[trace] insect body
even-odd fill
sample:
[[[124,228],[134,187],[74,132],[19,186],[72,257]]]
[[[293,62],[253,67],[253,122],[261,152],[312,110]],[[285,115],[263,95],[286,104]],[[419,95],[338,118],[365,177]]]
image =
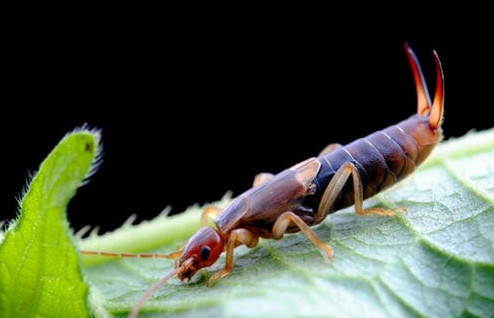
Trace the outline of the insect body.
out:
[[[207,215],[217,215],[215,221],[216,229],[204,227],[191,238],[184,249],[177,266],[177,274],[180,279],[190,279],[199,269],[209,266],[216,261],[221,253],[226,250],[226,267],[209,278],[208,285],[218,279],[227,275],[233,268],[233,248],[243,244],[251,248],[256,245],[259,237],[271,239],[279,239],[286,233],[301,231],[317,246],[324,250],[330,260],[333,255],[332,248],[321,240],[309,227],[321,222],[330,213],[338,209],[355,204],[356,212],[361,215],[375,214],[380,215],[392,215],[396,211],[375,208],[363,210],[363,200],[394,184],[408,175],[427,157],[442,137],[442,126],[444,90],[442,69],[438,55],[434,52],[437,74],[436,92],[433,105],[431,103],[419,63],[412,50],[406,45],[406,51],[413,70],[418,96],[418,112],[406,120],[344,146],[331,144],[316,158],[311,158],[288,169],[274,176],[264,174],[257,177],[252,188],[239,196],[223,211],[210,208],[205,210],[203,217],[203,226]]]
[[[401,122],[344,146],[332,144],[325,148],[319,156],[308,159],[276,175],[262,174],[256,177],[253,187],[239,196],[223,211],[210,207],[205,210],[202,217],[203,227],[191,237],[182,252],[170,254],[170,258],[179,257],[175,270],[149,289],[134,306],[131,316],[135,317],[144,302],[171,277],[177,275],[180,280],[190,280],[200,268],[208,267],[215,263],[222,252],[226,251],[226,266],[209,279],[208,285],[230,273],[234,266],[233,251],[238,245],[256,246],[260,237],[270,239],[281,239],[285,233],[302,231],[312,243],[324,251],[328,259],[333,259],[333,250],[310,227],[323,221],[327,215],[337,210],[354,204],[356,213],[360,215],[373,214],[391,216],[399,209],[390,210],[375,208],[363,209],[363,200],[394,184],[413,172],[416,166],[422,163],[442,137],[441,127],[443,115],[444,87],[442,70],[440,61],[435,51],[437,80],[434,104],[431,103],[420,66],[412,50],[406,45],[406,50],[414,75],[418,98],[418,110],[416,114]],[[214,216],[216,228],[207,227],[207,216]]]

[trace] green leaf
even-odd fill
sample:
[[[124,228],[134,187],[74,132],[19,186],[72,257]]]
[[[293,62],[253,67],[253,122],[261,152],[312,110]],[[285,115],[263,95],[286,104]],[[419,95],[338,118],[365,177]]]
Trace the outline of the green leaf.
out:
[[[75,194],[78,187],[91,170],[92,164],[97,156],[99,133],[82,130],[66,135],[40,166],[39,171],[32,180],[21,202],[19,218],[10,226],[0,247],[0,316],[5,317],[89,317],[87,302],[88,289],[82,278],[78,256],[69,229],[65,213],[68,202]]]
[[[316,232],[333,246],[335,253],[333,264],[301,234],[286,235],[281,241],[264,240],[254,249],[238,248],[235,255],[235,267],[232,273],[209,289],[205,285],[207,278],[224,266],[224,256],[211,268],[200,271],[189,284],[172,279],[146,303],[141,313],[149,317],[183,317],[187,316],[214,317],[298,316],[353,317],[494,317],[494,128],[442,144],[424,166],[403,182],[366,202],[366,206],[405,207],[408,212],[391,218],[374,216],[360,217],[350,208],[337,212],[315,228]],[[107,310],[117,316],[125,316],[136,301],[150,286],[173,269],[173,261],[144,259],[119,259],[96,264],[87,257],[86,274],[91,284],[100,296],[100,301]],[[183,245],[186,239],[199,225],[200,208],[194,206],[184,214],[166,218],[160,216],[149,222],[135,226],[128,224],[112,233],[102,236],[93,236],[81,243],[83,248],[127,251],[152,250],[170,252]]]

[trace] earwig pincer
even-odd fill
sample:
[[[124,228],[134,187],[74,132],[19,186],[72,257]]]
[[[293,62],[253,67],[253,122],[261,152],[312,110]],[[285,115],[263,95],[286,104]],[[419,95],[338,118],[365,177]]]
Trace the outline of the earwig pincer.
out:
[[[414,76],[418,100],[417,113],[403,121],[345,145],[331,144],[324,149],[318,157],[312,157],[285,170],[276,175],[263,173],[256,176],[253,187],[235,198],[228,207],[222,211],[213,207],[208,207],[204,210],[201,221],[203,227],[190,238],[183,250],[168,255],[148,254],[125,254],[83,251],[83,253],[104,255],[173,258],[178,258],[175,270],[150,288],[139,300],[132,310],[131,317],[136,317],[144,302],[173,276],[177,275],[180,280],[189,280],[201,269],[213,265],[222,253],[226,251],[226,263],[224,268],[211,276],[207,283],[208,287],[215,281],[228,275],[234,267],[234,249],[242,244],[250,248],[257,245],[260,238],[279,240],[286,233],[303,232],[312,243],[323,251],[330,261],[333,257],[333,249],[310,228],[322,222],[329,214],[342,208],[354,205],[357,215],[371,215],[392,216],[403,208],[387,209],[376,208],[364,209],[362,201],[393,185],[412,173],[416,167],[424,161],[442,138],[442,126],[444,106],[444,84],[442,68],[438,54],[434,51],[437,79],[435,96],[432,104],[420,65],[413,51],[405,43],[405,48]],[[214,217],[215,228],[206,225],[209,217]]]

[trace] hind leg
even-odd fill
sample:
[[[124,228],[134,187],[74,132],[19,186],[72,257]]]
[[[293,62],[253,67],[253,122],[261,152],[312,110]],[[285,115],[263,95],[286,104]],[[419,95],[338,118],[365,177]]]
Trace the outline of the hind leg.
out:
[[[388,209],[377,208],[363,209],[363,189],[361,179],[357,169],[353,163],[347,162],[337,170],[337,171],[327,187],[321,199],[315,219],[316,224],[320,222],[325,218],[332,208],[335,201],[345,185],[349,177],[352,176],[354,187],[355,212],[360,215],[368,215],[372,214],[384,216],[393,216],[396,211],[404,211],[404,208]]]
[[[328,145],[319,153],[319,156],[322,156],[331,152],[337,149],[342,147],[342,145],[338,143],[332,143]]]

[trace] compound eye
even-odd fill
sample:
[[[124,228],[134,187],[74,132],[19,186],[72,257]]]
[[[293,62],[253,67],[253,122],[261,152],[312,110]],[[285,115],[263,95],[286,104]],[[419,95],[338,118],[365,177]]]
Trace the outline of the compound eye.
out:
[[[205,261],[209,258],[211,250],[209,246],[203,246],[200,251],[200,256],[201,260]]]

